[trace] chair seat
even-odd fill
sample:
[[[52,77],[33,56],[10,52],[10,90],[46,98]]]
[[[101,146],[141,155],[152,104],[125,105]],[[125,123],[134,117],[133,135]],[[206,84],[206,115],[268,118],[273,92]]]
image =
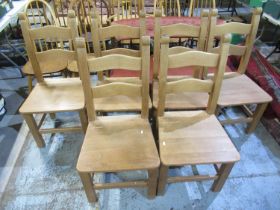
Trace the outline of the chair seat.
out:
[[[226,163],[235,162],[239,160],[240,158],[239,154],[235,147],[219,122],[214,115],[210,115],[204,111],[182,111],[178,112],[165,112],[164,116],[159,118],[159,128],[160,154],[161,160],[164,165],[175,166],[194,164]]]
[[[40,63],[41,69],[41,70],[44,74],[47,73],[52,73],[61,71],[65,69],[66,69],[67,65],[66,62],[64,65],[63,63],[59,66],[55,66],[51,65],[51,63],[50,62],[42,63],[44,62]],[[22,70],[24,74],[30,75],[34,75],[34,71],[30,61],[26,61],[28,62],[23,66]],[[55,70],[55,71],[52,70],[56,69]]]
[[[222,85],[220,95],[218,101],[218,105],[221,106],[238,106],[238,105],[265,103],[272,101],[272,97],[268,94],[260,87],[253,81],[248,77],[245,75],[239,75],[231,78],[225,79],[224,78]]]
[[[74,61],[70,61],[67,66],[67,69],[72,72],[79,72],[77,62],[76,60],[72,60]],[[95,57],[94,53],[89,53],[88,56],[88,58],[94,58]]]
[[[70,111],[81,110],[84,106],[84,96],[81,82],[79,78],[58,78],[54,79],[45,79],[45,83],[38,83],[31,92],[21,107],[20,110],[21,113],[40,113],[57,112]]]
[[[77,165],[77,170],[80,172],[112,172],[132,170],[154,169],[159,166],[160,163],[156,147],[150,126],[147,119],[143,119],[138,115],[124,115],[122,116],[112,116],[100,117],[93,123],[89,123],[85,137],[84,142],[82,146]]]
[[[193,109],[205,109],[207,106],[209,96],[208,93],[203,93],[193,92],[195,93],[189,92],[185,92],[187,93],[182,93],[170,94],[166,95],[165,108],[167,110],[174,110]],[[157,109],[158,105],[158,81],[153,82],[153,107]],[[168,78],[171,79],[171,77]]]

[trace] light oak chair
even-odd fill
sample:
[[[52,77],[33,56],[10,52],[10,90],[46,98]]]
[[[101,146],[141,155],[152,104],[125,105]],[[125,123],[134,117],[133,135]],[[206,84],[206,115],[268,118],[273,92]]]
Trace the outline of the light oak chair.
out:
[[[212,186],[212,191],[220,191],[230,172],[233,166],[240,158],[239,154],[235,147],[214,114],[221,84],[224,68],[225,68],[229,45],[225,43],[221,48],[221,54],[215,54],[198,51],[183,52],[178,54],[168,55],[168,51],[169,37],[163,37],[161,43],[161,67],[159,75],[159,93],[158,116],[159,149],[161,162],[158,189],[158,194],[163,194],[167,183],[194,181],[200,181],[214,179],[214,183]],[[165,112],[165,100],[167,95],[178,92],[187,92],[185,91],[196,92],[206,92],[210,95],[206,112],[202,110],[192,111],[181,111]],[[168,81],[167,76],[167,69],[185,66],[196,66],[196,65],[204,67],[216,67],[217,70],[213,80],[204,80],[193,78],[185,78],[175,81]],[[202,164],[214,164],[217,174],[213,175],[177,176],[168,177],[168,168],[174,166],[199,165]]]
[[[180,17],[181,15],[181,8],[180,1],[178,0],[154,0],[154,16],[156,15],[156,11],[159,10],[161,11],[162,16],[176,16]]]
[[[248,117],[244,117],[233,119],[222,120],[221,123],[223,124],[248,123],[248,126],[245,132],[250,133],[254,131],[269,102],[272,101],[272,97],[268,94],[247,76],[245,74],[252,51],[259,23],[262,10],[260,7],[253,10],[252,20],[250,24],[239,23],[233,22],[220,25],[216,25],[217,17],[217,10],[212,10],[209,31],[209,35],[207,47],[207,51],[212,52],[217,52],[220,47],[213,48],[214,44],[213,44],[215,37],[219,37],[229,33],[239,34],[245,36],[245,43],[241,45],[235,45],[231,44],[229,54],[230,55],[240,56],[240,62],[237,71],[233,72],[226,72],[218,101],[218,105],[220,108],[225,107],[231,107],[242,106],[245,112]],[[253,113],[247,106],[251,104],[256,104],[257,106]],[[216,110],[218,114],[220,109]]]
[[[111,41],[111,45],[115,38],[120,40],[127,39],[140,39],[145,33],[145,14],[141,12],[140,23],[140,27],[134,27],[123,25],[114,25],[106,27],[99,27],[98,22],[98,16],[92,13],[92,28],[91,28],[93,36],[92,35],[94,49],[96,57],[99,57],[112,54],[116,54],[132,56],[136,58],[142,57],[140,56],[142,51],[141,46],[142,43],[139,44],[140,49],[138,50],[117,47],[109,49],[103,48],[101,44],[107,41]],[[137,97],[117,95],[112,97],[98,98],[95,101],[95,111],[106,113],[107,112],[124,111],[141,112],[141,98]],[[141,71],[132,71],[124,69],[110,69],[112,76],[103,78],[103,71],[97,72],[99,77],[99,82],[104,83],[111,83],[119,81],[129,82],[133,84],[141,83]],[[151,108],[152,103],[149,97],[149,107]],[[117,59],[115,62],[118,63]]]
[[[83,184],[89,202],[97,202],[95,190],[100,189],[136,187],[148,187],[148,197],[154,197],[156,193],[157,178],[159,162],[159,158],[148,119],[149,85],[149,56],[150,44],[149,37],[142,37],[143,46],[140,57],[135,57],[116,54],[107,55],[102,57],[87,59],[87,54],[85,48],[85,44],[83,39],[77,39],[78,63],[84,90],[89,123],[85,137],[77,163],[77,168]],[[140,97],[142,102],[141,115],[124,115],[96,117],[95,110],[95,100],[104,97],[113,97],[116,95],[122,95]],[[142,78],[142,82],[138,84],[134,84],[123,82],[104,84],[92,87],[90,76],[90,72],[95,71],[102,71],[113,68],[124,68],[133,71],[141,71]],[[92,180],[94,173],[103,172],[103,173],[112,172],[133,171],[134,170],[148,170],[148,178],[147,180],[112,183],[93,183]]]
[[[66,78],[44,79],[43,74],[52,72],[56,69],[62,69],[67,67],[68,61],[76,59],[76,51],[63,49],[65,45],[72,45],[73,39],[77,36],[75,16],[73,13],[69,13],[69,20],[68,18],[69,27],[48,26],[31,29],[29,26],[28,21],[24,13],[20,13],[19,16],[21,27],[28,55],[38,83],[36,85],[22,105],[19,110],[26,122],[36,142],[38,147],[45,147],[45,142],[41,134],[47,133],[64,132],[70,132],[83,130],[85,132],[87,124],[84,107],[84,97],[81,82],[79,78]],[[53,129],[42,129],[41,127],[47,113],[70,112],[79,112],[81,121],[82,127],[55,128]],[[44,48],[42,52],[37,52],[38,44],[41,40],[49,46],[53,45],[62,47],[60,49]],[[43,114],[43,116],[38,125],[32,114]]]
[[[42,27],[48,25],[53,25],[58,26],[58,23],[54,12],[52,8],[46,1],[42,0],[29,0],[26,4],[24,8],[24,13],[26,14],[28,21],[29,25],[31,28],[35,28]],[[28,86],[28,90],[30,93],[33,87],[32,82],[34,75],[34,71],[31,64],[30,59],[23,67],[22,72],[27,76]],[[40,51],[41,49],[42,52],[43,48],[49,47],[46,43],[46,41],[42,42],[39,42],[38,44]],[[63,69],[56,69],[56,72],[59,72],[65,70]],[[42,66],[43,70],[46,66]]]
[[[190,0],[189,7],[188,16],[190,17],[199,16],[197,17],[201,16],[201,12],[205,9],[216,9],[216,0]]]
[[[164,26],[160,26],[161,12],[157,11],[155,19],[155,23],[154,52],[154,59],[153,74],[154,78],[153,83],[153,106],[156,110],[158,106],[158,76],[160,65],[160,39],[162,35],[167,35],[171,37],[192,38],[197,38],[197,48],[191,48],[183,46],[175,46],[168,49],[168,55],[175,54],[180,52],[184,52],[188,51],[197,50],[203,51],[205,47],[207,35],[208,22],[208,11],[202,11],[201,22],[199,26],[185,24],[181,23]],[[179,93],[170,94],[166,96],[165,108],[168,110],[183,110],[190,109],[207,108],[208,93],[203,93],[195,94],[187,92],[181,92]],[[193,67],[186,67],[182,68],[178,68],[170,70],[167,77],[168,81],[175,80],[185,77],[192,76],[197,78],[201,76],[202,68],[195,67],[195,72]]]

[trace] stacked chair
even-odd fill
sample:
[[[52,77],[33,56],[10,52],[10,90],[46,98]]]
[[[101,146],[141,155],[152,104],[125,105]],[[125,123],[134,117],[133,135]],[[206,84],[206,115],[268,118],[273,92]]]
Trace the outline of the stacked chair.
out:
[[[83,131],[85,135],[77,163],[77,169],[89,202],[97,202],[96,190],[103,189],[137,187],[145,187],[149,198],[164,194],[167,184],[179,182],[214,180],[211,190],[216,192],[221,190],[235,163],[241,158],[222,125],[226,123],[239,123],[241,120],[229,120],[221,123],[215,115],[224,107],[257,103],[256,111],[245,121],[250,123],[247,131],[252,132],[271,98],[244,74],[250,57],[259,20],[260,10],[255,9],[251,24],[229,23],[217,24],[216,10],[211,10],[210,15],[204,9],[200,13],[200,25],[176,24],[161,26],[162,11],[168,6],[167,1],[156,1],[155,4],[161,9],[155,12],[154,45],[154,60],[150,56],[150,37],[145,35],[145,12],[138,10],[144,6],[143,1],[138,1],[138,7],[131,9],[137,4],[130,1],[117,1],[118,14],[128,14],[122,18],[127,18],[131,13],[123,13],[120,8],[122,6],[129,11],[137,11],[140,25],[135,27],[114,24],[104,27],[95,7],[95,3],[86,8],[92,12],[79,14],[83,10],[85,1],[73,0],[69,7],[77,11],[69,10],[67,20],[60,19],[64,26],[44,24],[37,28],[32,28],[25,14],[19,15],[22,30],[30,63],[37,80],[37,84],[20,108],[21,113],[28,125],[38,147],[45,147],[42,133]],[[45,129],[41,128],[46,115],[60,112],[78,112],[82,123],[80,127]],[[142,170],[147,172],[147,179],[109,183],[94,183],[95,173],[115,173]],[[168,172],[171,167],[196,166],[195,165],[214,165],[216,173],[212,175],[174,176],[169,177]],[[68,68],[72,62],[79,77],[75,78],[65,78],[45,79],[42,74],[54,72],[58,69]],[[226,72],[228,55],[236,55],[241,56],[238,72]],[[235,46],[230,43],[229,33],[246,34],[246,40],[244,46]],[[196,48],[177,45],[173,47],[175,39],[197,39]],[[118,44],[123,44],[125,39],[137,39],[139,47],[135,49],[121,48]],[[110,15],[116,9],[115,2],[108,2]],[[172,13],[180,9],[180,1],[174,1]],[[38,124],[35,119],[35,113],[44,115]],[[153,131],[149,119],[157,123]],[[219,40],[219,46],[215,47],[216,40]],[[156,112],[150,112],[152,105]],[[84,32],[87,38],[81,37]],[[64,9],[60,14],[64,17]],[[117,75],[123,71],[127,73]],[[248,108],[244,108],[248,114]],[[112,74],[104,73],[108,71]]]

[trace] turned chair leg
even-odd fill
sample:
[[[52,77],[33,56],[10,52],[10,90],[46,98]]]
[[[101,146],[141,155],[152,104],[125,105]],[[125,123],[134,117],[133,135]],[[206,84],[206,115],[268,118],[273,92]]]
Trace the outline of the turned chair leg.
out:
[[[156,168],[157,169],[152,169],[148,170],[148,177],[149,175],[148,182],[148,197],[149,199],[153,199],[156,195],[157,187],[158,169]]]
[[[85,192],[86,192],[86,195],[89,202],[97,202],[97,198],[93,185],[91,178],[91,177],[90,173],[85,173],[79,172],[79,175],[83,184]]]
[[[33,76],[31,75],[27,75],[28,89],[29,94],[30,94],[33,88],[32,82],[33,78]]]
[[[234,163],[229,163],[225,164],[222,164],[220,168],[218,173],[218,177],[214,182],[211,188],[211,189],[213,192],[217,192],[221,190],[224,184],[230,173],[232,168],[234,165]]]
[[[86,133],[87,128],[88,124],[87,118],[86,111],[87,110],[83,109],[79,111],[80,120],[82,128],[84,133]]]
[[[165,192],[165,188],[167,183],[168,173],[168,166],[161,165],[160,167],[159,178],[157,192],[158,195],[163,195]]]
[[[37,146],[41,148],[41,147],[45,147],[45,143],[40,132],[39,133],[39,129],[34,118],[32,114],[22,114],[22,115],[26,122],[34,139],[35,139]]]
[[[269,103],[264,103],[262,104],[258,104],[254,113],[253,114],[253,119],[248,125],[247,130],[246,128],[246,133],[252,133],[255,129],[260,120],[260,119],[262,116],[264,112],[265,111],[268,104]]]

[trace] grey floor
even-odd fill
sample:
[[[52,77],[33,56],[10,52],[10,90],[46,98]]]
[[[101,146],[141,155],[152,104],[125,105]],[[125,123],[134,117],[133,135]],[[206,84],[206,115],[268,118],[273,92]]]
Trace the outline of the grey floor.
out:
[[[78,155],[83,138],[83,134],[79,133],[71,134],[57,134],[53,136],[46,135],[47,147],[39,150],[30,134],[26,140],[2,199],[0,209],[106,209],[119,210],[128,209],[226,209],[255,209],[272,210],[279,209],[280,205],[280,147],[260,123],[255,132],[249,136],[244,133],[244,125],[234,126],[227,126],[226,130],[241,155],[241,160],[234,167],[230,176],[221,192],[217,193],[210,192],[211,181],[173,184],[169,185],[164,196],[160,196],[152,200],[146,199],[146,189],[124,189],[102,190],[98,191],[99,201],[96,205],[88,203],[75,167]],[[138,171],[133,173],[112,174],[105,176],[99,173],[95,177],[95,181],[109,181],[128,180],[137,177],[141,178],[146,176],[145,172]],[[187,167],[171,169],[171,175],[177,174],[186,175],[199,173],[204,174],[214,173],[214,168],[210,166],[200,166],[193,168]],[[78,123],[77,115],[61,115],[57,117],[64,126]],[[231,116],[241,114],[235,110],[229,110],[226,114]],[[54,126],[53,122],[49,118],[45,126]]]

